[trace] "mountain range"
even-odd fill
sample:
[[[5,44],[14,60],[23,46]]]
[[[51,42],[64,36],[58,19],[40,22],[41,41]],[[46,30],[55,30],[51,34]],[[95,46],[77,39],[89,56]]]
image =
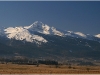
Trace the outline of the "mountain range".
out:
[[[85,34],[81,32],[76,32],[64,30],[58,29],[54,27],[50,27],[49,25],[45,24],[44,24],[41,22],[37,21],[32,24],[28,26],[11,27],[5,28],[0,30],[0,56],[5,56],[9,57],[16,56],[24,56],[29,57],[40,58],[57,59],[63,59],[61,58],[67,59],[69,57],[81,58],[85,58],[100,59],[100,34],[95,35]]]

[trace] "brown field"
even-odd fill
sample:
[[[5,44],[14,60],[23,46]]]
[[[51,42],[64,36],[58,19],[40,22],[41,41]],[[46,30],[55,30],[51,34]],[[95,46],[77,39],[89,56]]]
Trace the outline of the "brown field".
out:
[[[39,65],[39,67],[38,67],[35,65],[25,65],[11,64],[0,64],[0,74],[100,74],[100,66],[71,66],[71,68],[70,68],[66,65],[59,65],[56,69],[56,66],[54,65]]]

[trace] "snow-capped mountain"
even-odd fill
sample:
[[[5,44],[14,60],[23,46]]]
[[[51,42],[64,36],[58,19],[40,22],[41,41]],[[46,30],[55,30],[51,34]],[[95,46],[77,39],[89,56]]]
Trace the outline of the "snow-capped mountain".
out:
[[[42,22],[37,21],[35,22],[29,26],[25,26],[24,28],[30,31],[37,32],[47,35],[50,34],[61,36],[64,36],[64,32],[63,34],[62,32],[57,30],[56,28],[48,26],[47,24],[43,24]]]
[[[44,24],[41,22],[37,21],[32,24],[28,26],[11,27],[5,28],[1,30],[0,31],[0,55],[4,55],[6,54],[15,56],[16,54],[16,53],[20,55],[30,56],[37,57],[50,57],[61,58],[66,57],[64,58],[71,57],[87,57],[92,58],[97,57],[95,58],[100,58],[100,34],[95,35],[85,34],[81,32],[77,32],[62,30],[58,29],[54,27],[50,27],[49,25],[45,24]]]
[[[23,27],[28,30],[40,32],[38,33],[49,34],[50,34],[50,27],[48,25],[44,24],[41,22],[35,21],[37,22],[35,22],[29,26],[28,26]]]
[[[77,38],[81,38],[91,40],[95,40],[95,41],[100,38],[100,34],[96,35],[92,35],[86,34],[80,32],[66,31],[61,31],[54,27],[50,27],[49,25],[45,24],[44,24],[41,22],[37,21],[32,24],[28,26],[13,27],[9,27],[4,29],[4,31],[0,30],[0,35],[4,35],[3,34],[9,39],[13,39],[18,40],[24,41],[23,40],[27,42],[35,43],[39,44],[43,43],[47,43],[48,41],[46,38],[35,33],[40,33],[46,35],[54,35],[62,37],[67,37],[68,36]]]
[[[64,36],[64,33],[60,32],[61,31],[56,30],[56,28],[48,26],[47,24],[43,24],[42,22],[35,21],[37,22],[35,22],[32,24],[31,25],[22,27],[23,26],[17,27],[9,27],[5,29],[4,28],[4,33],[5,33],[7,38],[12,39],[20,40],[24,40],[28,42],[34,42],[38,44],[40,44],[42,42],[46,43],[47,42],[48,42],[46,39],[41,36],[35,34],[35,32],[42,33],[40,34],[51,35],[49,34],[53,35]]]
[[[27,41],[28,42],[34,42],[38,43],[41,42],[45,42],[46,44],[47,40],[46,40],[42,37],[37,35],[31,34],[30,33],[27,29],[25,29],[22,27],[18,27],[12,28],[14,27],[10,27],[4,30],[6,32],[4,33],[8,35],[6,36],[10,39],[23,40]]]

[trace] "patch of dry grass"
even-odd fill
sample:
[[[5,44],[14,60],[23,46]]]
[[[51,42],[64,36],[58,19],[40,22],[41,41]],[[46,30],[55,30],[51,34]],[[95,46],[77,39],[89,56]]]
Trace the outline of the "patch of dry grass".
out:
[[[98,66],[73,66],[70,68],[69,69],[67,65],[62,65],[58,66],[58,67],[57,69],[55,65],[39,65],[39,67],[38,67],[35,65],[25,65],[11,64],[0,64],[0,74],[100,74],[100,67]]]

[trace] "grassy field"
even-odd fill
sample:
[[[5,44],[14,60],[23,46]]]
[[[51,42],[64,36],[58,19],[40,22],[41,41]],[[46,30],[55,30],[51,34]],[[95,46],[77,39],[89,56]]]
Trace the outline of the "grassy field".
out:
[[[38,67],[35,65],[25,65],[11,64],[0,64],[0,74],[100,74],[100,66],[72,66],[70,67],[66,65],[61,65],[57,67],[54,65],[39,65],[39,67]]]

